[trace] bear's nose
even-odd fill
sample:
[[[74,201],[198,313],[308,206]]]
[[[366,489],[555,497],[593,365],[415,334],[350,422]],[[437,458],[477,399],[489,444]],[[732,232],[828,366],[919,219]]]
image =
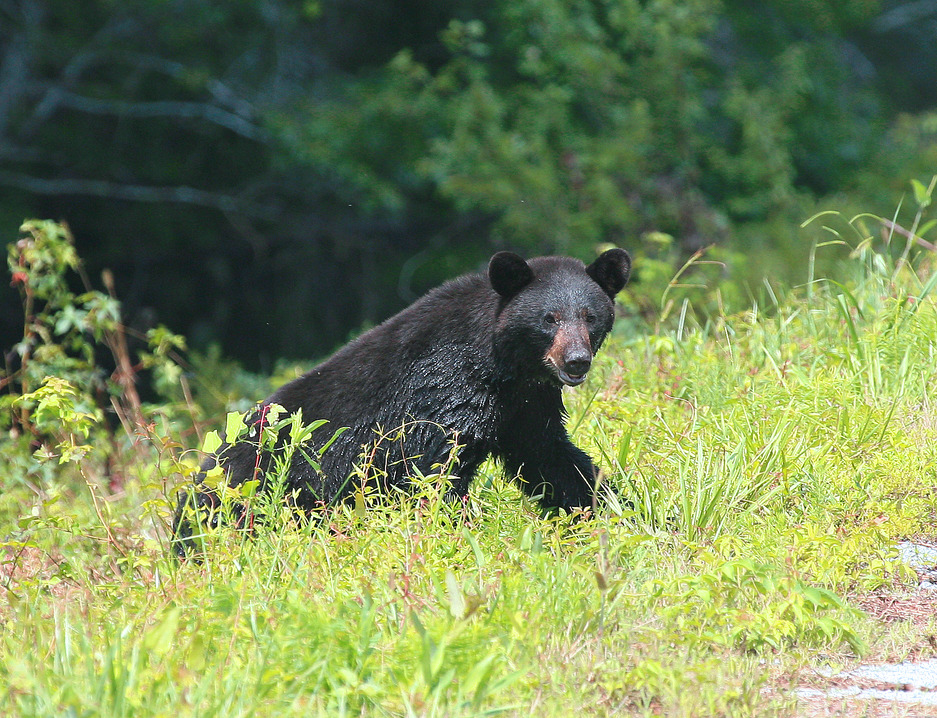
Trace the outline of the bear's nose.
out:
[[[581,376],[587,373],[591,365],[592,355],[586,351],[579,351],[567,357],[564,363],[564,371],[571,376]]]

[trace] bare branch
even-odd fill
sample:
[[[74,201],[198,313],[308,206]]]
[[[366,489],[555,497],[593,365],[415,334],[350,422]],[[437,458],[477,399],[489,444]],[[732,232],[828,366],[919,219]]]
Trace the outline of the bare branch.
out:
[[[4,136],[11,116],[20,97],[24,94],[28,75],[26,56],[26,44],[21,37],[16,37],[7,47],[6,51],[0,59],[0,137]]]
[[[10,144],[0,144],[0,161],[23,162],[48,162],[49,160],[43,152],[35,148],[29,147],[23,147]]]
[[[871,26],[876,32],[887,32],[917,24],[932,16],[937,16],[937,9],[932,0],[917,0],[899,5],[884,12],[872,21]]]
[[[216,78],[207,78],[205,86],[214,100],[242,118],[249,118],[254,116],[255,112],[251,102],[243,98],[229,85]],[[155,55],[139,53],[125,53],[121,57],[126,59],[134,67],[138,69],[147,69],[164,74],[174,79],[181,80],[185,75],[188,69],[183,63]]]
[[[37,102],[30,117],[20,129],[20,136],[27,137],[31,135],[54,114],[58,107],[66,88],[74,85],[91,65],[102,57],[104,53],[97,47],[104,44],[109,37],[116,36],[129,31],[136,25],[130,18],[110,21],[95,34],[88,43],[71,57],[60,73],[60,82],[49,87],[42,99]]]
[[[211,104],[181,101],[161,101],[139,102],[90,98],[62,90],[58,94],[59,105],[69,107],[90,114],[143,118],[158,117],[170,117],[190,119],[201,119],[223,127],[237,134],[252,140],[263,140],[266,135],[263,129],[239,116]]]
[[[0,184],[14,187],[42,195],[80,195],[152,203],[178,203],[213,208],[229,214],[271,218],[277,213],[273,207],[246,202],[236,196],[220,194],[185,186],[165,187],[119,184],[101,180],[67,178],[57,179],[46,179],[0,169]]]
[[[4,8],[10,18],[8,27],[15,28],[6,44],[6,50],[0,54],[0,138],[3,138],[18,104],[25,93],[29,80],[32,55],[29,40],[30,35],[42,21],[46,8],[37,2],[24,2],[17,8]],[[5,43],[0,43],[1,49]]]
[[[894,232],[903,236],[907,239],[912,240],[919,245],[931,251],[937,252],[937,245],[934,244],[911,232],[900,225],[886,219],[881,219],[881,223],[886,230]]]

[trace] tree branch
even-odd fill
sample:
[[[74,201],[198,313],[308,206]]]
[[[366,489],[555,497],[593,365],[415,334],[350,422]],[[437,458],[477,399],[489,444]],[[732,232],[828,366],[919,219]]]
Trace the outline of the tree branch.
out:
[[[188,70],[183,63],[156,55],[140,53],[124,53],[118,58],[125,59],[130,66],[136,69],[144,69],[158,72],[180,81],[184,79]],[[235,114],[243,118],[253,117],[255,113],[252,103],[242,97],[229,85],[216,78],[208,78],[205,82],[205,87],[216,102],[226,107]]]
[[[73,86],[79,81],[86,70],[96,62],[107,56],[99,47],[104,47],[109,39],[132,31],[137,24],[134,20],[127,18],[110,18],[104,26],[80,49],[73,54],[59,73],[58,82],[48,87],[41,99],[37,101],[29,118],[24,121],[19,133],[21,137],[30,137],[58,110],[62,95],[66,93],[65,88]]]
[[[119,184],[101,180],[65,178],[57,179],[46,179],[0,169],[0,184],[14,187],[41,195],[80,195],[152,203],[179,203],[212,208],[228,214],[247,215],[263,218],[272,218],[276,216],[276,208],[246,202],[236,196],[220,194],[185,186],[165,187]]]
[[[23,2],[17,12],[11,7],[5,12],[10,16],[9,23],[14,30],[6,44],[6,49],[0,58],[0,138],[4,137],[7,129],[21,99],[24,95],[30,78],[30,66],[32,58],[31,48],[28,38],[30,33],[40,24],[45,13],[45,8],[36,2]],[[26,29],[18,28],[22,24]]]
[[[0,137],[4,136],[16,104],[24,93],[28,75],[25,42],[18,36],[8,46],[6,51],[0,59]]]
[[[908,240],[912,240],[921,246],[931,251],[937,252],[937,245],[934,244],[913,233],[901,226],[887,219],[882,218],[881,223],[886,230],[894,232],[903,236]]]
[[[211,104],[182,101],[161,101],[139,102],[88,98],[61,89],[57,97],[60,106],[66,106],[88,114],[107,115],[141,118],[158,117],[195,118],[216,124],[249,139],[261,141],[267,136],[264,130],[246,119]]]
[[[889,9],[882,13],[872,21],[871,26],[877,32],[887,32],[920,23],[929,16],[937,15],[937,11],[932,0],[917,0]]]

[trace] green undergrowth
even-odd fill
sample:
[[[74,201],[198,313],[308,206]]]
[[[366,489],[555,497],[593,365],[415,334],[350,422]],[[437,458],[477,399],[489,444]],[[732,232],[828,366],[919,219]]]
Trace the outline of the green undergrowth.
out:
[[[209,533],[203,561],[175,562],[166,546],[170,498],[198,463],[185,424],[202,426],[197,372],[188,367],[193,396],[138,406],[150,423],[131,437],[111,432],[117,452],[106,455],[80,383],[33,382],[7,403],[9,436],[0,447],[10,466],[0,502],[3,549],[0,571],[0,714],[23,716],[294,715],[298,716],[655,715],[790,716],[798,673],[805,665],[874,656],[894,633],[858,609],[863,595],[912,592],[917,577],[895,560],[897,540],[934,538],[937,506],[937,310],[932,255],[903,257],[869,241],[861,224],[833,217],[826,224],[852,245],[819,248],[849,255],[837,280],[808,278],[799,288],[765,287],[744,311],[696,314],[689,299],[661,312],[661,319],[639,331],[627,325],[608,342],[587,385],[566,395],[573,438],[598,458],[616,495],[594,516],[544,516],[490,465],[484,466],[464,508],[443,500],[446,468],[419,480],[415,497],[359,495],[355,502],[300,525],[274,506],[250,535],[230,528]],[[930,628],[905,632],[908,654],[926,655]]]

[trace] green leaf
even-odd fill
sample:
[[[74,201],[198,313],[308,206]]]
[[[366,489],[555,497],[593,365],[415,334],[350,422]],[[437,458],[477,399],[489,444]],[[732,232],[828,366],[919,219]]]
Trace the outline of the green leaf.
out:
[[[196,633],[193,638],[190,644],[188,654],[186,658],[185,664],[188,669],[197,672],[201,672],[205,667],[207,654],[205,638],[199,633]]]
[[[912,178],[911,183],[915,200],[918,206],[922,208],[929,206],[931,201],[931,197],[929,188],[919,181]]]
[[[459,619],[464,618],[466,608],[465,599],[460,586],[455,576],[452,571],[446,571],[446,583],[449,602],[449,607],[450,613],[454,618]]]
[[[158,656],[162,656],[168,651],[175,641],[180,621],[181,611],[180,607],[171,607],[163,616],[160,622],[146,633],[143,643],[145,648]]]
[[[486,688],[492,674],[497,654],[491,653],[473,666],[467,675],[460,681],[462,690],[468,693],[472,693],[472,706],[477,709],[486,694]]]
[[[468,528],[463,527],[462,532],[463,536],[467,541],[472,549],[476,562],[477,568],[481,569],[485,566],[486,562],[485,558],[477,541]]]
[[[229,412],[226,417],[225,438],[225,443],[233,444],[242,434],[246,428],[244,421],[244,414],[237,412]]]
[[[219,484],[223,479],[225,475],[224,469],[220,465],[216,465],[205,471],[202,479],[202,483],[209,488],[217,488]]]
[[[323,446],[318,452],[320,456],[346,431],[350,427],[342,427],[337,429],[332,436]]]
[[[278,420],[280,416],[286,413],[286,409],[282,405],[274,403],[270,403],[267,407],[265,418],[267,425],[271,425]]]
[[[206,454],[215,454],[222,444],[222,442],[217,431],[211,430],[205,436],[202,445],[202,452]]]
[[[239,484],[238,491],[241,497],[247,498],[254,497],[261,482],[257,479],[252,479]]]

